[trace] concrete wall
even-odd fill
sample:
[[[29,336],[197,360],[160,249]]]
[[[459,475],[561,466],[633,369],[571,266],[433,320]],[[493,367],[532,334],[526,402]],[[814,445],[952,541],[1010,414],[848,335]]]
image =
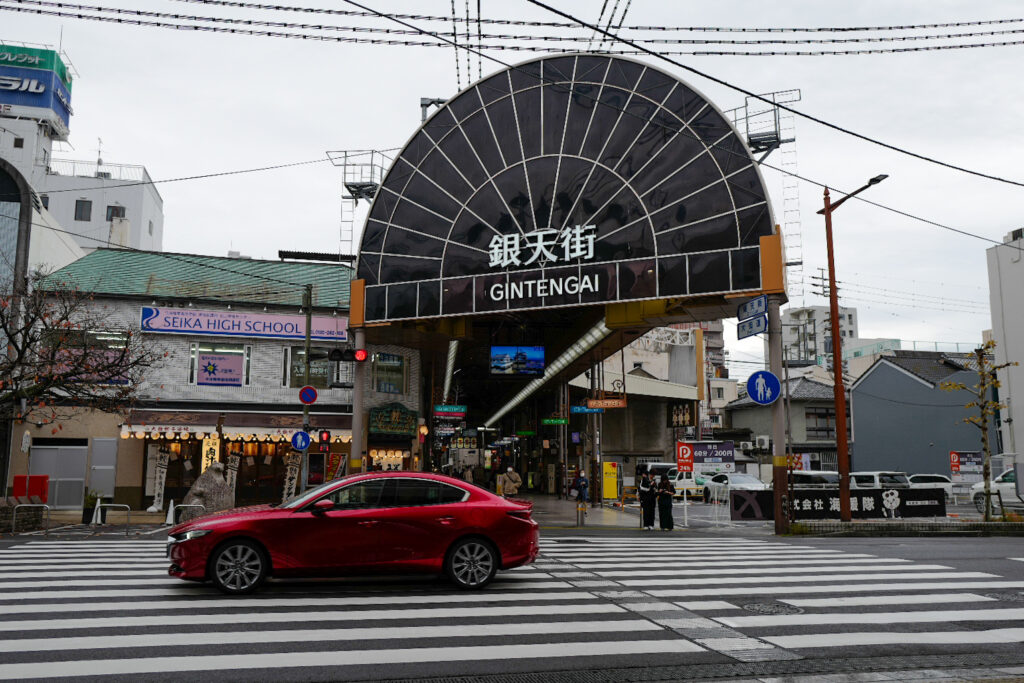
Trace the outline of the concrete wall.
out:
[[[1001,383],[998,399],[1008,407],[1002,413],[1002,435],[1003,451],[1007,453],[1021,453],[1024,449],[1024,318],[1021,314],[1020,296],[1024,289],[1024,259],[1021,251],[1024,247],[1024,238],[1008,242],[1009,246],[998,246],[988,249],[986,253],[988,266],[990,301],[993,328],[992,333],[997,345],[994,352],[996,365],[1016,361],[1022,364],[999,371],[998,376]]]
[[[981,440],[978,428],[963,422],[963,418],[976,413],[963,408],[972,398],[968,392],[948,392],[917,379],[905,372],[884,363],[864,376],[851,391],[851,413],[853,429],[853,442],[851,450],[851,467],[855,470],[894,470],[912,473],[949,473],[949,450],[981,450]],[[976,372],[962,371],[949,376],[947,381],[962,382],[970,387],[977,382]]]

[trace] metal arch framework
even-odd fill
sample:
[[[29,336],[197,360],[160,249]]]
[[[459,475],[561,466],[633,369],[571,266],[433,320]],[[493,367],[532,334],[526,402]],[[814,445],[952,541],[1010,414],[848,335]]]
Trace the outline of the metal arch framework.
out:
[[[366,322],[477,314],[633,300],[757,291],[761,287],[759,238],[773,233],[773,223],[764,183],[742,139],[720,111],[683,81],[637,61],[604,55],[578,54],[537,59],[490,76],[458,94],[421,126],[393,164],[376,195],[363,232],[357,275],[367,284]],[[490,241],[498,236],[544,230],[561,231],[572,225],[595,226],[594,259],[553,264],[538,261],[537,267],[490,267]],[[539,296],[497,305],[483,301],[482,293],[491,285],[557,273],[601,277],[600,291],[593,296]]]

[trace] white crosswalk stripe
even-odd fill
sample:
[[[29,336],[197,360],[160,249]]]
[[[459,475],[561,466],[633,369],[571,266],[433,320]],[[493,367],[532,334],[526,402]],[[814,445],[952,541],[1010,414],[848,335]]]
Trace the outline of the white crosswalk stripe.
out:
[[[0,680],[151,675],[170,680],[202,680],[208,671],[233,671],[236,678],[274,679],[276,672],[310,670],[310,678],[368,678],[383,664],[401,674],[418,675],[419,667],[457,662],[461,672],[484,672],[483,663],[501,662],[507,671],[543,666],[570,669],[649,661],[675,664],[793,659],[859,648],[969,647],[986,643],[1024,643],[1024,607],[1011,596],[1024,594],[1024,575],[1006,576],[940,564],[772,540],[673,536],[669,538],[545,538],[537,564],[503,574],[484,592],[459,592],[433,580],[376,579],[273,582],[255,596],[228,599],[206,585],[178,581],[167,576],[163,541],[34,541],[0,550]]]

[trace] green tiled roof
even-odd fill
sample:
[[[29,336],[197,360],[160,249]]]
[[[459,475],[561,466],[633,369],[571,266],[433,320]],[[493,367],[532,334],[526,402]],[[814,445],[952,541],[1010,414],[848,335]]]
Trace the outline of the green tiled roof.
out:
[[[346,265],[309,262],[274,261],[101,248],[49,275],[42,282],[40,287],[74,286],[83,291],[101,295],[139,296],[159,298],[189,299],[296,306],[301,306],[303,285],[313,283],[313,303],[315,307],[348,309],[352,269]]]

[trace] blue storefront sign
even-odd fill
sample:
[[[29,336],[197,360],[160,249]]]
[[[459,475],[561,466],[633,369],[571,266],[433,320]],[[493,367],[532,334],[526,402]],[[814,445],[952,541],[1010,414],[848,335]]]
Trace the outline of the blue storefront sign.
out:
[[[53,71],[4,65],[0,65],[0,105],[10,105],[4,109],[8,114],[46,116],[43,111],[32,112],[25,109],[47,110],[56,116],[67,129],[72,112],[70,92]]]

